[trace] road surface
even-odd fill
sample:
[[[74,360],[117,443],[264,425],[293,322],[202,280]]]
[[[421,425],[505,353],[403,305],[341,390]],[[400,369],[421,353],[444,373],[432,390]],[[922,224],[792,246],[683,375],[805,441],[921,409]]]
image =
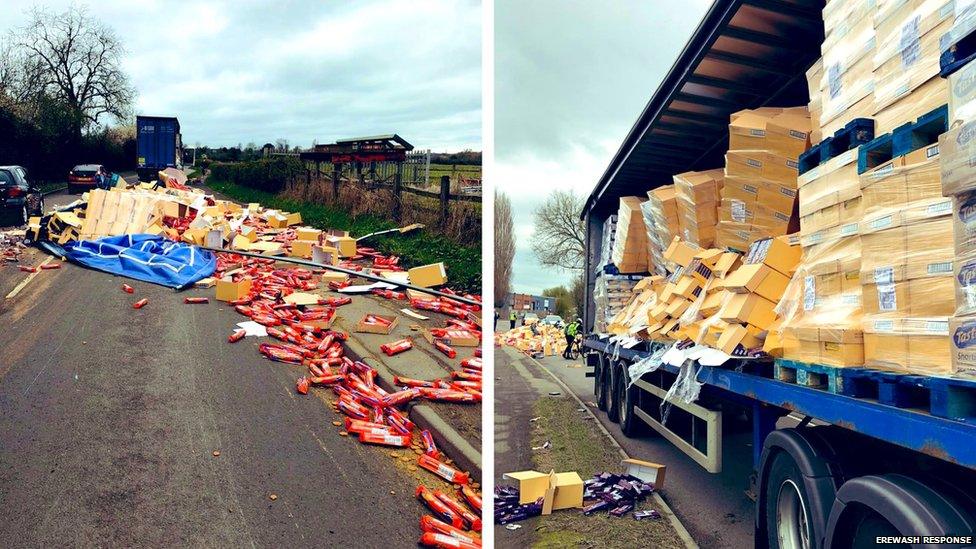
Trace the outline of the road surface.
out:
[[[418,483],[432,478],[423,471],[409,470],[410,454],[391,460],[391,452],[341,437],[332,422],[341,418],[328,407],[329,392],[303,397],[295,394],[294,383],[302,368],[264,360],[252,338],[232,345],[225,338],[242,318],[227,305],[183,305],[183,295],[211,295],[213,290],[193,290],[183,293],[126,279],[137,290],[133,296],[120,290],[123,279],[66,264],[59,270],[41,271],[12,298],[2,299],[27,276],[11,265],[0,269],[0,477],[0,534],[5,546],[95,545],[106,546],[412,546],[419,536],[418,519],[425,510],[412,494]],[[25,263],[36,264],[46,257],[33,248],[25,254]],[[47,208],[75,197],[47,196]],[[130,304],[143,297],[151,300],[146,308],[135,311]]]

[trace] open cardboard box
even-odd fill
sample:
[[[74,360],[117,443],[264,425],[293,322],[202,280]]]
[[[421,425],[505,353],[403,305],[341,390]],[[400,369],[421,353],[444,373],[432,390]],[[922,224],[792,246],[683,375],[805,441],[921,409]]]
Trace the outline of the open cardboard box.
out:
[[[391,321],[388,327],[377,324],[369,324],[365,322],[365,316],[358,321],[354,330],[355,332],[366,333],[384,334],[384,335],[392,333],[398,323],[398,317],[394,316],[381,315],[377,314],[373,314],[369,315]]]
[[[666,470],[666,466],[661,464],[633,459],[625,459],[620,462],[624,468],[626,474],[633,476],[653,485],[655,490],[661,490],[664,486]]]
[[[583,481],[577,472],[555,473],[552,469],[549,473],[528,470],[506,473],[502,477],[519,482],[519,504],[533,503],[543,497],[543,515],[549,515],[554,510],[583,507]]]

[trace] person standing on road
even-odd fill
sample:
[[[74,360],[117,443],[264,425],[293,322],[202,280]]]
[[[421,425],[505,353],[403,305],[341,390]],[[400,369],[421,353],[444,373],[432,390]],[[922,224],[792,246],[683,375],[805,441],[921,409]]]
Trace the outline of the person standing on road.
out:
[[[497,322],[500,317],[499,311],[496,309],[494,312],[494,319],[493,330],[497,331]]]
[[[515,312],[513,308],[510,312],[509,320],[510,322],[510,330],[514,330],[516,326],[517,318],[516,312]]]
[[[566,347],[563,353],[563,358],[571,361],[570,352],[578,334],[582,322],[580,318],[578,318],[564,328],[564,333],[566,340]]]

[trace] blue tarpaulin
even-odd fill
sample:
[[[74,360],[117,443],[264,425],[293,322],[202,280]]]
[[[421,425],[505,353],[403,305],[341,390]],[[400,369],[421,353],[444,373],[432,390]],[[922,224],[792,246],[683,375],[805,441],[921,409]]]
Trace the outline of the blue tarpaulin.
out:
[[[110,236],[95,240],[83,240],[66,244],[64,248],[69,258],[90,268],[169,287],[180,288],[212,275],[216,267],[216,257],[214,253],[186,243],[172,241],[160,236],[145,234]]]

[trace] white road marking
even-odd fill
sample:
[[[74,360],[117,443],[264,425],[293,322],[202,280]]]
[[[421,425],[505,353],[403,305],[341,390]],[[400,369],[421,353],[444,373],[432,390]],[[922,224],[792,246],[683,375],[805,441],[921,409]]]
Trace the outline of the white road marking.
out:
[[[32,280],[42,271],[40,267],[45,265],[51,262],[54,258],[53,256],[49,256],[38,266],[36,271],[30,274],[19,284],[9,293],[6,295],[6,299],[10,299],[14,297]]]

